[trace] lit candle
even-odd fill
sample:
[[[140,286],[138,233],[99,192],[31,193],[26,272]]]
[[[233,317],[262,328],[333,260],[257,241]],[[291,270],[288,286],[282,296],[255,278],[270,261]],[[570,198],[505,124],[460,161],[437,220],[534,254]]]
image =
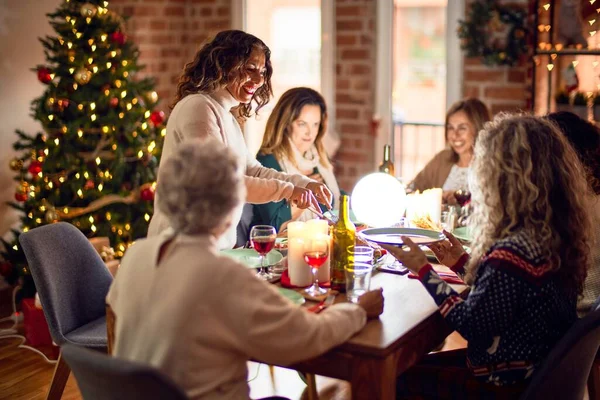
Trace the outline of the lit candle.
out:
[[[304,222],[298,221],[288,223],[288,272],[290,279],[290,283],[295,286],[305,287],[312,284],[312,276],[310,268],[304,260],[304,249],[306,233],[306,227]]]

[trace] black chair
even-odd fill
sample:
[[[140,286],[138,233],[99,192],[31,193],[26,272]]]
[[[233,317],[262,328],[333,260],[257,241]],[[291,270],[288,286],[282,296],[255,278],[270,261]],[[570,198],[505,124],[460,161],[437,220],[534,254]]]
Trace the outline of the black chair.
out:
[[[18,239],[24,251],[36,287],[52,339],[59,347],[66,343],[70,343],[101,351],[106,351],[107,341],[105,299],[113,279],[104,262],[84,234],[71,224],[61,222],[42,226],[21,234]],[[60,399],[70,372],[69,368],[60,355],[47,396],[47,399]]]
[[[175,385],[172,380],[154,368],[137,363],[113,357],[75,345],[64,344],[61,349],[61,353],[73,372],[84,400],[109,400],[142,399],[152,400],[157,399],[183,400],[188,398],[184,392]]]
[[[576,322],[552,350],[534,374],[531,382],[521,397],[521,400],[545,399],[579,400],[583,398],[589,375],[600,344],[600,309],[595,309],[583,318]]]

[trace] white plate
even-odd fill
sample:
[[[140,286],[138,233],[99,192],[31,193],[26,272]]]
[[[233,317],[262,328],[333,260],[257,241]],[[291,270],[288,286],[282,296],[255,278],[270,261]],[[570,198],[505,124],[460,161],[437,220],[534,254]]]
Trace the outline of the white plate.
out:
[[[403,244],[402,236],[407,236],[414,242],[419,245],[425,245],[445,240],[445,235],[440,232],[430,230],[415,228],[371,228],[360,231],[359,233],[365,240],[381,244],[398,245],[398,246]]]

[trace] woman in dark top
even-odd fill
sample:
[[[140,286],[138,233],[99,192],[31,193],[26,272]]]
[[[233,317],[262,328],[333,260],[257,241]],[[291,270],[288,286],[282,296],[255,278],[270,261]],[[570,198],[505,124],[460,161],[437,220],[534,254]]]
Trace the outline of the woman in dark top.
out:
[[[417,392],[435,397],[443,390],[466,397],[491,392],[512,392],[511,397],[524,388],[535,370],[576,319],[577,296],[581,294],[589,261],[590,221],[586,210],[589,190],[583,169],[573,149],[555,126],[544,119],[531,116],[501,116],[485,126],[476,142],[470,180],[474,210],[470,223],[474,239],[470,261],[459,241],[447,233],[450,240],[430,246],[440,261],[472,284],[469,295],[464,300],[433,270],[422,250],[409,239],[404,240],[411,249],[384,246],[408,268],[414,272],[439,306],[442,317],[469,342],[467,349],[430,355],[399,379],[398,398]]]
[[[319,93],[312,89],[303,87],[289,89],[282,96],[276,105],[267,122],[262,144],[257,159],[263,166],[290,174],[301,174],[325,184],[333,194],[333,207],[338,208],[340,191],[323,145],[323,138],[326,132],[327,120],[327,111],[325,101]],[[280,231],[284,230],[290,221],[304,221],[316,217],[311,211],[299,209],[285,201],[278,201],[253,206],[253,225],[264,224],[275,226]],[[327,210],[322,206],[322,211]]]

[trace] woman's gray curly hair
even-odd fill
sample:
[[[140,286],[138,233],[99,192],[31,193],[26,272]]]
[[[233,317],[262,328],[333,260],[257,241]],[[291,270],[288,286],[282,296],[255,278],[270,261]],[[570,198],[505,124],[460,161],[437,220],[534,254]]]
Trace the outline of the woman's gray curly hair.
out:
[[[171,227],[177,232],[188,234],[206,234],[225,223],[234,210],[242,204],[245,196],[244,175],[237,158],[233,152],[215,139],[202,140],[194,139],[181,144],[170,158],[166,159],[161,167],[161,172],[157,185],[157,207],[168,217]]]

